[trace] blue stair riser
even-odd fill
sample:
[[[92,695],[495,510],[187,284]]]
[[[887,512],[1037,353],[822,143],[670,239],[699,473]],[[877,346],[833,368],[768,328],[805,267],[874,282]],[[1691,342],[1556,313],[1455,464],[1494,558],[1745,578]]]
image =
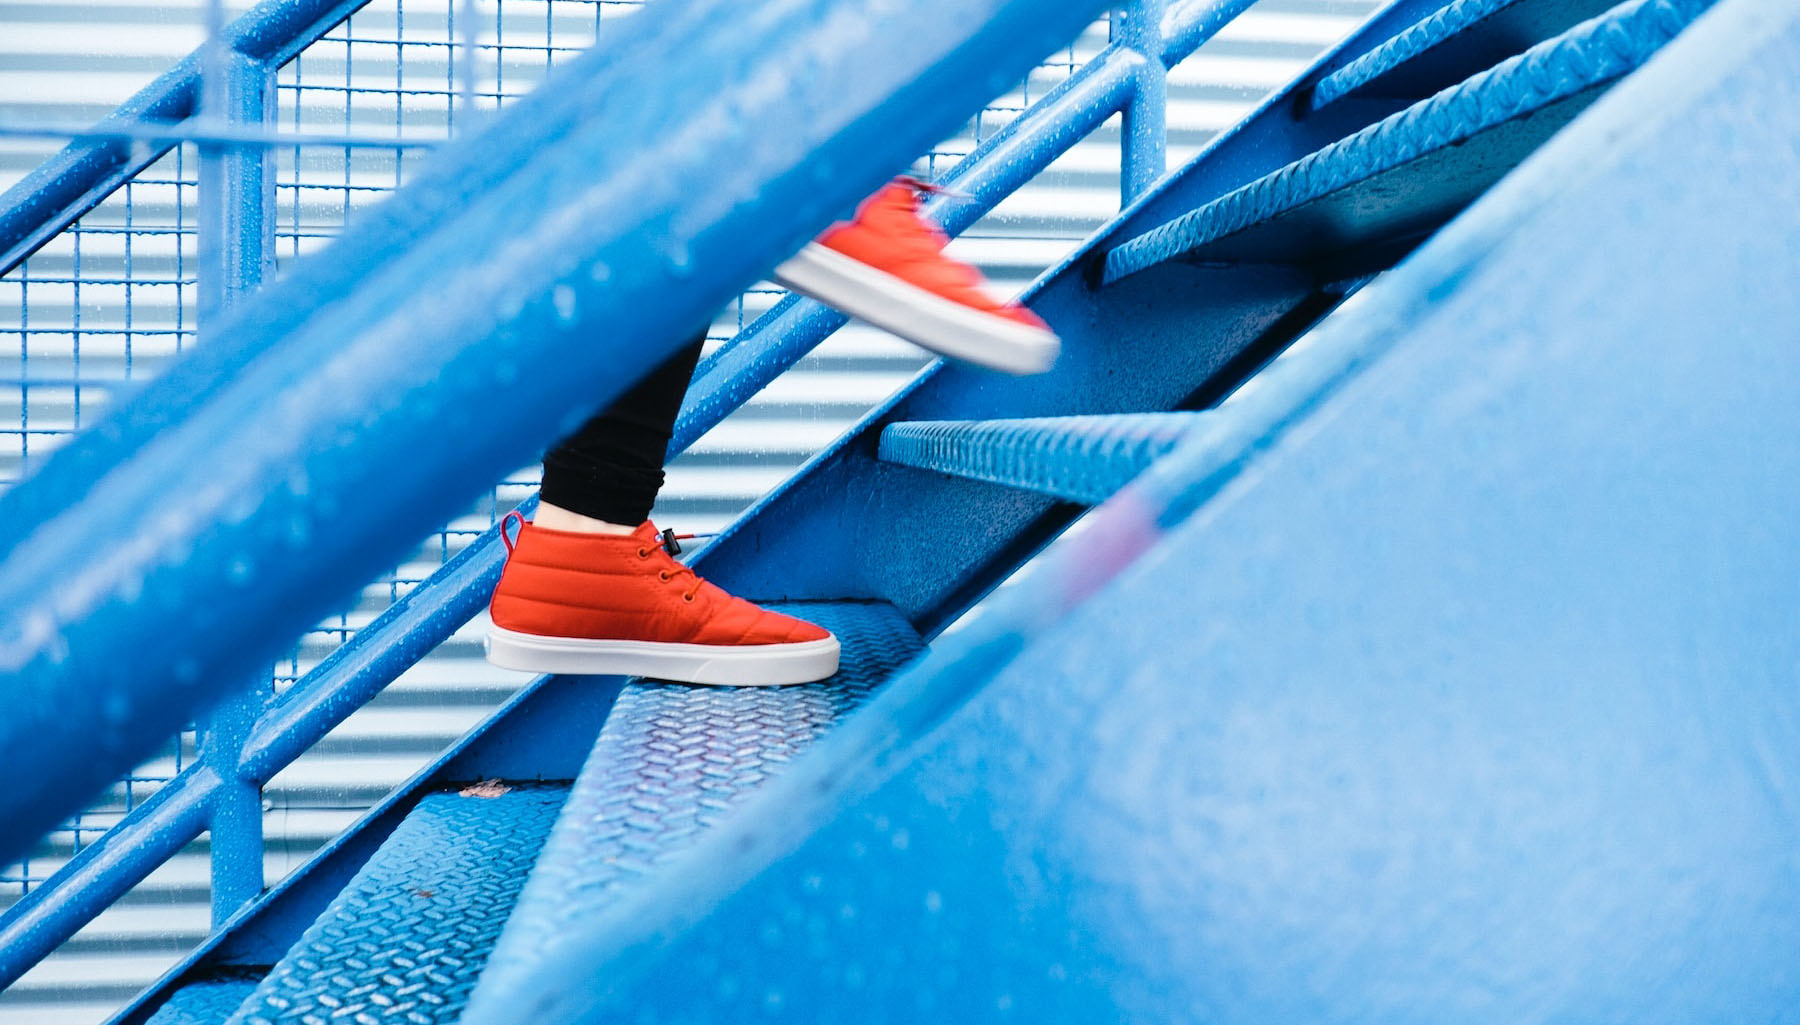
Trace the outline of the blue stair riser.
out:
[[[1476,76],[1123,245],[1107,254],[1106,279],[1111,283],[1170,260],[1303,262],[1322,259],[1377,240],[1416,237],[1441,223],[1587,106],[1603,89],[1644,62],[1708,6],[1707,0],[1634,0]]]
[[[1319,81],[1307,102],[1315,112],[1348,95],[1419,100],[1464,80],[1613,7],[1619,0],[1455,0],[1374,50]]]
[[[1094,505],[1105,500],[1174,446],[1205,417],[1197,412],[978,421],[907,422],[890,425],[882,432],[878,456],[885,462],[1025,489],[1065,501]]]

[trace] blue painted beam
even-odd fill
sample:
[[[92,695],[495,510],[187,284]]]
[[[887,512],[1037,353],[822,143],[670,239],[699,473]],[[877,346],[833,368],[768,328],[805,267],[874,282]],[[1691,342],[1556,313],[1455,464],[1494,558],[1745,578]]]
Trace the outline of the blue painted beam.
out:
[[[1166,144],[1167,68],[1161,59],[1167,34],[1163,26],[1166,0],[1134,0],[1116,11],[1110,26],[1115,40],[1144,56],[1130,101],[1122,113],[1120,205],[1126,205],[1149,188],[1166,170]]]
[[[1789,1021],[1800,998],[1800,816],[1787,781],[1800,777],[1800,633],[1799,501],[1800,359],[1785,328],[1800,319],[1800,293],[1786,286],[1800,255],[1800,207],[1769,203],[1800,170],[1792,140],[1800,126],[1800,13],[1783,0],[1722,0],[1719,9],[1319,333],[1315,349],[1235,406],[1257,408],[1233,446],[1194,439],[1101,509],[1081,540],[1049,555],[1040,586],[1019,589],[934,653],[694,854],[658,892],[619,903],[541,969],[561,984],[516,1010],[531,1021],[730,1020],[768,1013],[808,1022],[1017,1021],[1250,1022]]]
[[[203,144],[200,148],[197,230],[198,258],[196,272],[199,338],[204,345],[227,310],[257,290],[275,263],[273,222],[274,184],[270,154],[265,148],[238,149]],[[211,875],[212,925],[217,928],[262,892],[264,881],[262,781],[238,773],[242,747],[264,707],[275,696],[271,669],[259,666],[244,689],[220,702],[202,728],[199,757],[213,767],[224,784],[214,798],[208,832]],[[275,73],[265,64],[221,44],[207,52],[200,113],[217,124],[263,126],[272,120],[275,110]]]
[[[1430,96],[1611,8],[1618,0],[1454,0],[1385,43],[1316,83],[1308,102],[1314,112],[1346,97],[1359,94],[1402,97],[1411,100]]]
[[[353,223],[339,241],[248,302],[203,345],[0,500],[12,542],[0,567],[0,670],[14,679],[0,748],[54,782],[0,796],[0,861],[14,856],[201,707],[217,697],[475,494],[626,388],[723,303],[1090,20],[1098,3],[998,0],[925,11],[869,0],[790,0],[749,13],[730,0],[699,0],[624,19],[601,51],[559,67],[548,86],[447,151],[380,210]]]
[[[1382,241],[1408,242],[1441,224],[1594,100],[1603,88],[1637,68],[1708,6],[1709,0],[1633,0],[1442,92],[1109,251],[1105,262],[1107,284],[1175,259],[1210,262],[1303,262],[1328,258]],[[1379,251],[1363,258],[1380,260]]]
[[[889,425],[881,432],[878,455],[884,462],[1022,488],[1070,502],[1098,505],[1173,448],[1209,416],[1203,413],[1172,412],[1013,419],[1009,420],[901,422]]]

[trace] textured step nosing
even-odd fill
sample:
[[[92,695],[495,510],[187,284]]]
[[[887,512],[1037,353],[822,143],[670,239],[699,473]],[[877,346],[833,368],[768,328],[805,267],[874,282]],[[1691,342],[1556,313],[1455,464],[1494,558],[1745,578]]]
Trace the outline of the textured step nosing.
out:
[[[1463,32],[1521,0],[1455,0],[1448,4],[1322,80],[1315,86],[1310,105],[1312,110],[1317,111],[1365,86],[1451,37]]]
[[[1472,136],[1551,103],[1619,77],[1638,67],[1709,4],[1704,0],[1638,0],[1593,19],[1473,77],[1115,248],[1106,258],[1107,283],[1170,260],[1295,207]]]
[[[1014,420],[909,422],[891,425],[883,431],[878,450],[879,459],[897,464],[1030,490],[1065,500],[1089,505],[1104,501],[1182,439],[1202,413],[1160,413],[1018,419]]]

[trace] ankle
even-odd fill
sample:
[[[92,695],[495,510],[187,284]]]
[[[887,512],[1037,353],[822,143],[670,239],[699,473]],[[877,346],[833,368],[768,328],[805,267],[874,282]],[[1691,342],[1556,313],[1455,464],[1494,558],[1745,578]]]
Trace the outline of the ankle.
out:
[[[614,523],[584,515],[541,501],[532,524],[544,529],[568,532],[621,536],[631,535],[637,526]]]

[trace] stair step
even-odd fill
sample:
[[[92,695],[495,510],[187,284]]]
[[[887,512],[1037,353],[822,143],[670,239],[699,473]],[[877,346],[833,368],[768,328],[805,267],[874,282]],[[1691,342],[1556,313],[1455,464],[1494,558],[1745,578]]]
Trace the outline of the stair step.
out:
[[[1375,247],[1364,259],[1381,256],[1377,242],[1411,242],[1435,229],[1521,161],[1542,142],[1593,101],[1606,86],[1639,66],[1708,6],[1708,0],[1631,0],[1596,18],[1120,246],[1107,255],[1105,280],[1109,283],[1168,261],[1308,263],[1336,258],[1356,247]]]
[[[1344,97],[1360,94],[1409,99],[1424,98],[1555,36],[1614,7],[1616,0],[1455,0],[1319,82],[1310,95],[1309,106],[1315,112]]]
[[[922,652],[924,644],[895,608],[882,602],[774,603],[768,606],[831,629],[843,645],[839,673],[823,683],[794,687],[698,687],[643,683],[627,686],[619,696],[546,845],[484,976],[476,1002],[491,1002],[512,980],[527,974],[540,954],[635,886],[671,856],[687,848],[841,718],[858,708],[869,694]]]
[[[968,421],[918,421],[892,424],[882,431],[878,455],[883,461],[1031,490],[1069,501],[1092,505],[1103,501],[1174,446],[1208,413],[1173,412]]]
[[[568,792],[566,785],[519,783],[436,793],[424,798],[233,1015],[232,1025],[375,1019],[424,1023],[456,1021]]]
[[[261,976],[247,973],[238,973],[189,983],[173,994],[147,1021],[147,1025],[216,1025],[227,1020],[255,991]]]

